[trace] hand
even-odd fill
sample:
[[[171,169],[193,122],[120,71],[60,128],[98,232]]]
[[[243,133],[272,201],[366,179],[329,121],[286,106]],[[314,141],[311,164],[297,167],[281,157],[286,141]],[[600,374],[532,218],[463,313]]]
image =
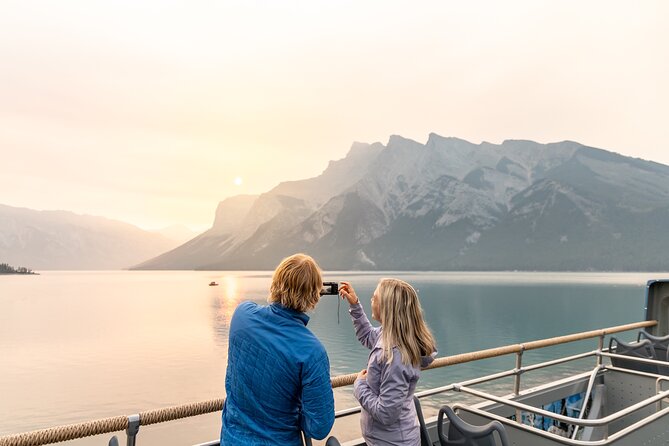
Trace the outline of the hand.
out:
[[[367,371],[365,368],[358,373],[357,378],[358,379],[366,380],[367,375]]]
[[[359,300],[353,288],[349,282],[343,282],[339,289],[339,293],[342,298],[347,300],[350,306],[351,305],[359,304]]]

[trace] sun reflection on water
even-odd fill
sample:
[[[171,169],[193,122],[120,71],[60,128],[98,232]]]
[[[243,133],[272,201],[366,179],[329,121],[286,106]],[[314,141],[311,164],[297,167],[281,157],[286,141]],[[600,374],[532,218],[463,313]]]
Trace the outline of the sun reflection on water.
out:
[[[218,329],[228,330],[231,319],[235,309],[242,299],[241,287],[239,278],[233,275],[224,275],[220,281],[221,285],[217,291],[215,300],[216,310],[216,324]]]
[[[212,298],[213,316],[213,327],[214,341],[219,347],[223,348],[223,359],[227,360],[227,348],[229,327],[232,316],[236,308],[242,299],[243,292],[240,279],[236,276],[232,275],[226,275],[216,279],[220,286],[215,287]]]

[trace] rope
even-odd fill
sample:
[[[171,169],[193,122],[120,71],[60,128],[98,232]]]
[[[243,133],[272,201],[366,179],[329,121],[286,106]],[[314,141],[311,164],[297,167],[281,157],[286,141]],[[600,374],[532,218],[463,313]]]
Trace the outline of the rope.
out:
[[[214,412],[221,411],[223,407],[224,399],[217,399],[171,407],[140,412],[140,425],[147,425],[159,423]]]
[[[61,442],[100,434],[125,430],[128,426],[128,416],[117,416],[81,423],[61,426],[12,435],[0,437],[0,446],[33,446]]]
[[[358,373],[351,373],[353,374],[341,375],[331,378],[331,383],[333,388],[343,387],[345,386],[352,385],[357,377]]]
[[[0,437],[0,446],[34,446],[61,442],[89,436],[121,431],[128,428],[128,416],[118,416],[76,424],[61,426],[24,433]],[[218,411],[222,410],[224,399],[215,399],[207,401],[140,412],[140,425],[144,426]]]
[[[61,442],[84,437],[125,430],[128,426],[128,416],[117,416],[82,423],[67,425],[0,437],[0,446],[35,446]],[[524,343],[438,358],[426,369],[430,369],[468,362],[534,349],[602,336],[609,334],[657,325],[657,321],[644,321],[630,324]],[[215,399],[206,401],[140,412],[140,425],[149,425],[218,411],[222,410],[224,399]],[[331,382],[333,388],[343,387],[354,383],[357,373],[332,377]]]

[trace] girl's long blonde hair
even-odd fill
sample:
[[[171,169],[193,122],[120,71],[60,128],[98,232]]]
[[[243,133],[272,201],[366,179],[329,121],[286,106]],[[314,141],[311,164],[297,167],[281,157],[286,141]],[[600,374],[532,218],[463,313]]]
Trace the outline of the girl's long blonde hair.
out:
[[[432,334],[423,319],[423,312],[415,289],[407,282],[397,279],[386,278],[379,281],[378,292],[380,319],[383,327],[382,336],[385,360],[390,363],[393,357],[393,347],[397,347],[401,353],[402,361],[405,365],[420,366],[421,356],[427,356],[436,351],[436,345]]]

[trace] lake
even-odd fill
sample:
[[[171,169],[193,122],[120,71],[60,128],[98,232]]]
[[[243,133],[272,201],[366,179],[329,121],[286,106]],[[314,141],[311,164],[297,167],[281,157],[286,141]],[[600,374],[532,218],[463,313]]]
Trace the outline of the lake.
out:
[[[112,272],[44,272],[38,276],[0,276],[0,436],[14,433],[223,397],[229,321],[237,304],[245,299],[265,303],[272,272]],[[371,295],[380,277],[398,277],[408,281],[417,288],[426,319],[437,341],[441,356],[640,321],[644,319],[645,281],[667,276],[659,273],[476,273],[338,272],[325,274],[324,280],[348,280],[353,284],[369,316]],[[368,352],[356,341],[346,305],[334,296],[324,296],[308,324],[329,352],[332,376],[356,372],[365,367]],[[137,444],[185,445],[217,439],[221,425],[219,413],[140,428]],[[424,372],[418,387],[424,389],[514,367],[513,355]],[[596,339],[525,353],[524,364],[596,348]],[[349,388],[335,390],[337,410],[357,405]],[[334,427],[338,435],[358,437],[357,421],[339,420]],[[104,445],[112,434],[69,442],[76,445]],[[220,286],[208,287],[210,281],[217,281]]]

